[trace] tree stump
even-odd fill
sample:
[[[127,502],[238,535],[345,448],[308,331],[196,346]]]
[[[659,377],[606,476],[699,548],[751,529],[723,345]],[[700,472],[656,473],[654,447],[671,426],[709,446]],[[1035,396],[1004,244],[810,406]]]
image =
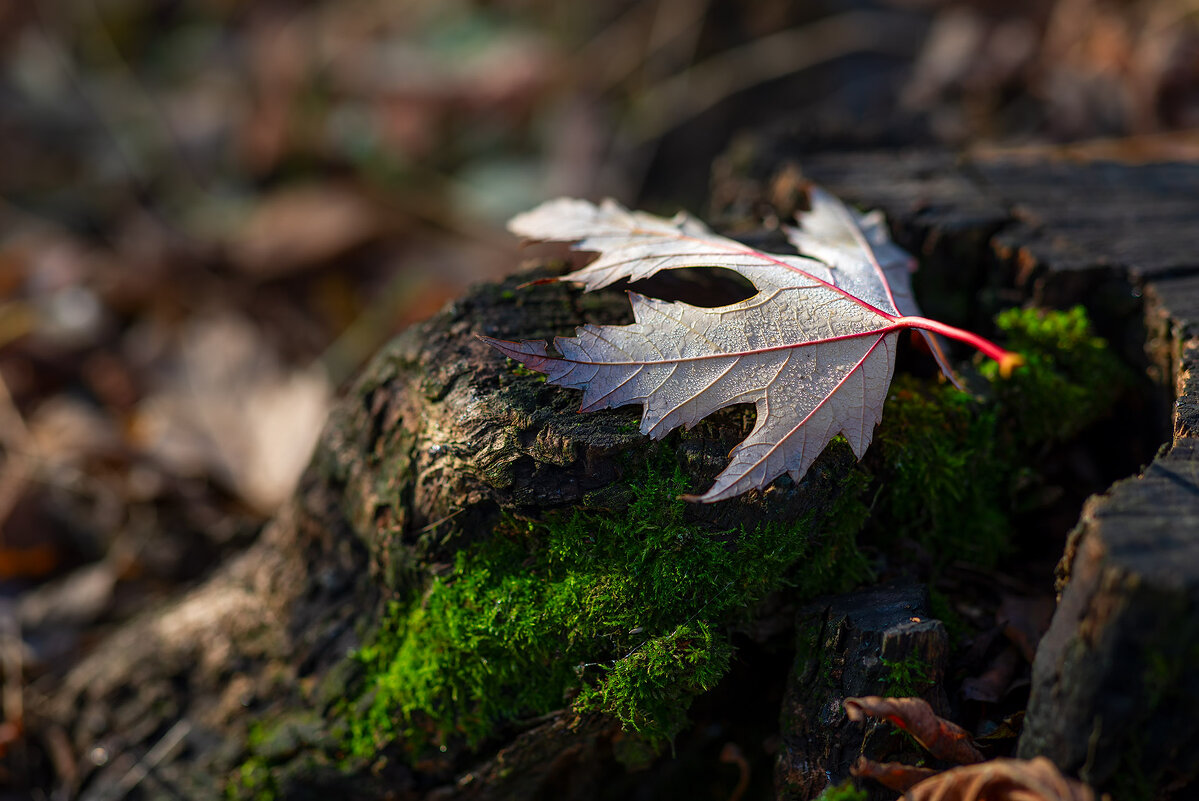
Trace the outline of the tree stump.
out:
[[[595,798],[658,782],[684,783],[687,771],[627,774],[624,767],[646,757],[612,714],[580,713],[574,686],[545,714],[500,716],[475,740],[468,708],[448,733],[420,714],[370,749],[360,724],[383,688],[372,684],[371,650],[393,632],[398,608],[414,615],[431,603],[431,588],[477,550],[548,536],[540,520],[626,523],[654,464],[680,465],[684,490],[703,489],[750,423],[736,408],[656,445],[638,434],[634,408],[577,415],[578,396],[515,369],[474,337],[537,338],[570,333],[581,322],[627,322],[627,302],[618,291],[583,296],[559,284],[520,290],[527,276],[478,289],[386,347],[351,388],[332,416],[296,496],[253,547],[167,609],[149,611],[106,641],[29,714],[60,774],[85,798],[251,797],[468,798]],[[1196,739],[1167,737],[1168,708],[1193,709],[1196,688],[1187,650],[1162,643],[1169,626],[1142,627],[1140,621],[1170,609],[1176,632],[1195,621],[1195,450],[1190,444],[1195,420],[1193,293],[1177,292],[1190,278],[1199,166],[1125,167],[983,157],[964,160],[942,153],[861,153],[803,159],[803,171],[849,201],[886,211],[901,244],[927,261],[924,283],[941,302],[926,304],[928,313],[960,324],[1006,302],[1089,303],[1127,357],[1146,361],[1168,387],[1179,377],[1175,444],[1144,476],[1092,504],[1075,539],[1074,557],[1054,627],[1040,654],[1023,752],[1056,756],[1069,769],[1083,769],[1076,751],[1059,748],[1061,738],[1095,737],[1104,754],[1133,745],[1139,731],[1098,722],[1142,720],[1148,705],[1164,715],[1145,756],[1150,784],[1162,781],[1166,753],[1180,766],[1179,787],[1194,778]],[[690,614],[615,631],[591,661],[570,655],[584,685],[665,653],[714,660],[708,673],[687,673],[665,696],[681,708],[710,685],[731,654],[722,632],[734,619],[704,617],[732,591],[759,602],[750,616],[787,621],[794,610],[754,595],[755,572],[736,557],[746,541],[728,532],[788,525],[809,554],[835,547],[853,456],[834,445],[799,486],[783,478],[767,491],[731,502],[661,512],[674,525],[708,533],[731,557],[714,592],[693,598]],[[785,141],[762,147],[761,169],[718,174],[714,203],[730,214],[766,195],[785,214],[790,184],[776,168],[788,158]],[[702,769],[731,794],[737,770],[710,757]],[[1126,511],[1152,520],[1159,537],[1131,536]],[[1118,680],[1140,681],[1138,690],[1118,695],[1105,691]],[[689,558],[697,542],[679,541],[677,554]],[[1075,729],[1048,726],[1055,719],[1076,721]],[[1100,688],[1070,696],[1062,687]],[[1112,650],[1129,641],[1144,651]]]
[[[565,697],[541,720],[502,719],[480,744],[453,736],[411,757],[401,744],[382,744],[377,754],[349,756],[345,744],[363,687],[365,666],[350,655],[377,639],[390,604],[406,598],[418,605],[431,577],[447,572],[458,555],[499,535],[502,525],[565,510],[618,517],[629,509],[630,477],[644,477],[647,461],[680,465],[686,491],[699,490],[723,468],[725,454],[748,431],[745,415],[734,409],[684,435],[653,443],[638,433],[636,409],[577,414],[578,397],[510,364],[474,335],[532,339],[569,333],[581,322],[625,322],[631,316],[623,292],[584,295],[563,285],[517,288],[543,271],[480,287],[426,323],[409,330],[375,358],[332,415],[294,502],[270,524],[258,543],[172,607],[135,620],[75,668],[40,712],[81,756],[74,788],[87,797],[217,797],[231,784],[251,797],[263,789],[292,799],[353,792],[357,797],[468,798],[590,797],[595,785],[584,778],[598,764],[611,771],[620,726],[604,716],[573,714]],[[835,510],[853,459],[847,448],[831,448],[801,485],[783,481],[762,494],[715,506],[686,505],[680,513],[687,527],[723,538],[733,562],[739,545],[729,533],[747,525],[788,526],[817,544],[825,518]],[[671,630],[644,632],[669,637],[697,619],[678,619]],[[611,661],[621,654],[599,648],[592,658]],[[699,598],[698,623],[705,607],[721,598]],[[746,573],[728,583],[758,580]],[[684,708],[693,690],[675,700]],[[637,644],[638,633],[618,633]]]
[[[920,760],[921,756],[889,725],[870,725],[866,733],[849,721],[843,706],[845,698],[875,695],[908,697],[924,694],[939,714],[948,712],[942,684],[948,656],[948,635],[942,622],[929,618],[927,589],[919,584],[878,587],[811,604],[797,613],[796,663],[790,675],[781,713],[782,746],[776,768],[776,784],[780,801],[815,798],[830,784],[838,784],[849,778],[851,765],[863,754],[876,762]],[[893,666],[918,665],[919,678],[905,675],[903,682],[895,682]]]
[[[1079,163],[1033,155],[980,157],[957,162],[944,154],[917,154],[904,159],[844,157],[804,165],[809,175],[925,230],[924,248],[937,248],[942,238],[958,241],[963,228],[990,249],[997,271],[1008,271],[1015,285],[1041,304],[1087,303],[1108,320],[1128,315],[1131,301],[1145,297],[1143,363],[1173,393],[1172,436],[1140,476],[1121,481],[1086,505],[1059,567],[1059,606],[1034,662],[1033,689],[1018,753],[1023,757],[1046,755],[1061,768],[1123,798],[1187,798],[1199,779],[1199,489],[1196,408],[1199,397],[1199,259],[1194,254],[1199,238],[1199,165],[1170,163],[1136,166],[1114,163]],[[1135,325],[1123,337],[1127,355],[1136,361]]]
[[[1199,396],[1199,348],[1195,336],[1199,322],[1199,282],[1189,277],[1165,277],[1147,282],[1156,324],[1173,345],[1177,391],[1172,440],[1140,475],[1127,479],[1088,501],[1059,566],[1059,608],[1036,656],[1033,694],[1020,747],[1021,755],[1044,755],[1093,784],[1112,787],[1120,798],[1154,798],[1162,788],[1191,788],[1199,777],[1199,439],[1195,438],[1196,400]]]

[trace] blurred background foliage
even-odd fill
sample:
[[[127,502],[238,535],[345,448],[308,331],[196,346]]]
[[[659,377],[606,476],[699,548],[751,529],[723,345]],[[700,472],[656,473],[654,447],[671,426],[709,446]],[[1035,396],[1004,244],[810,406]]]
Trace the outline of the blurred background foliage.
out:
[[[1042,147],[1068,141],[1125,159],[1199,156],[1199,3],[1194,0],[812,0],[648,0],[589,3],[566,0],[267,0],[43,0],[0,4],[0,600],[6,644],[19,637],[25,681],[52,683],[105,628],[203,576],[220,558],[248,542],[295,485],[336,390],[386,337],[433,312],[469,284],[514,270],[519,244],[502,229],[506,217],[554,195],[604,196],[664,213],[684,206],[701,215],[714,159],[751,145],[756,132],[782,130],[807,151],[885,147]],[[0,743],[19,735],[20,709],[5,708]]]

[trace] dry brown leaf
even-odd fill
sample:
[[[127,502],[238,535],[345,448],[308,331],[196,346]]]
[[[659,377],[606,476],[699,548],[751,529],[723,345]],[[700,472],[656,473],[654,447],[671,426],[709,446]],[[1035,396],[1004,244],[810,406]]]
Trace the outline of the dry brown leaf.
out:
[[[968,700],[990,703],[998,703],[1010,688],[1017,670],[1021,663],[1021,655],[1016,646],[1009,644],[989,664],[986,670],[980,675],[964,679],[961,690],[963,697]]]
[[[919,783],[938,774],[937,770],[894,762],[880,763],[869,759],[864,756],[860,756],[850,769],[850,774],[855,777],[872,779],[897,792],[904,792]]]
[[[330,393],[329,381],[320,367],[288,368],[267,347],[257,326],[239,314],[212,314],[197,318],[183,330],[177,354],[160,379],[160,386],[135,407],[133,442],[177,475],[215,475],[255,509],[269,514],[290,495],[315,443],[328,408]]]
[[[1094,791],[1083,783],[1064,777],[1053,763],[1042,756],[1029,760],[999,758],[979,764],[958,767],[933,776],[919,783],[905,794],[904,801],[1095,801]]]
[[[331,261],[376,239],[382,231],[382,220],[368,199],[353,188],[334,185],[310,185],[287,188],[265,198],[254,210],[230,244],[232,260],[239,270],[252,278],[269,280]]]
[[[1048,627],[1056,606],[1054,595],[1048,593],[1040,596],[1027,597],[1004,593],[997,614],[997,621],[1006,637],[1018,648],[1026,661],[1031,664],[1035,656],[1037,645]]]
[[[927,702],[918,698],[888,698],[869,696],[845,699],[844,706],[849,719],[856,722],[868,717],[884,719],[911,735],[934,757],[959,764],[982,762],[984,757],[972,744],[970,734],[956,724],[938,717]]]

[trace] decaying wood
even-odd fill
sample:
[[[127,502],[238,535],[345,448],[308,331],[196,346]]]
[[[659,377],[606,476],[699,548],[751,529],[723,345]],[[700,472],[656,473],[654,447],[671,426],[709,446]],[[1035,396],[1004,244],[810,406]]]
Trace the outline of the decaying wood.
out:
[[[29,703],[30,735],[68,742],[77,767],[66,789],[89,798],[217,798],[228,775],[245,758],[248,723],[264,717],[287,721],[269,747],[293,768],[279,783],[282,797],[433,798],[589,798],[604,782],[587,780],[611,751],[612,723],[563,714],[528,728],[513,727],[481,753],[452,749],[438,762],[410,767],[395,749],[354,773],[331,762],[337,735],[326,726],[330,711],[353,691],[357,667],[346,655],[369,638],[387,598],[414,585],[464,545],[487,536],[501,511],[524,513],[602,503],[603,493],[649,447],[630,408],[578,416],[576,395],[516,373],[473,334],[518,339],[570,334],[577,322],[626,322],[627,302],[621,292],[582,298],[561,285],[519,291],[515,280],[481,288],[387,346],[349,391],[333,416],[295,500],[250,549],[165,610],[149,611],[104,642],[55,689]],[[1143,168],[1035,163],[915,152],[835,155],[802,160],[802,171],[853,203],[886,210],[900,242],[926,261],[926,282],[959,306],[926,311],[954,322],[978,316],[988,298],[1056,304],[1086,300],[1106,319],[1135,323],[1113,328],[1117,335],[1135,331],[1143,313],[1151,351],[1147,361],[1168,387],[1177,378],[1176,442],[1144,472],[1090,505],[1075,537],[1061,607],[1037,659],[1036,686],[1022,753],[1042,753],[1100,783],[1112,777],[1118,762],[1087,755],[1132,754],[1156,783],[1174,778],[1182,788],[1199,771],[1195,666],[1199,517],[1196,452],[1199,261],[1195,256],[1199,164]],[[819,491],[777,485],[762,496],[693,510],[714,527],[749,517],[794,519],[829,502]],[[676,446],[698,490],[719,471],[729,448],[745,433],[731,417]],[[752,216],[749,197],[773,196],[786,214],[785,144],[763,152],[763,180],[777,179],[773,190],[741,193],[730,179],[715,187],[729,215]],[[784,731],[793,756],[797,738],[820,738],[816,698],[797,701],[808,728]],[[1130,335],[1116,344],[1129,358],[1144,358],[1145,336]],[[836,690],[843,695],[882,691],[857,685]],[[903,621],[868,626],[880,636]],[[844,773],[857,754],[845,754],[835,769]],[[793,700],[811,689],[793,678]]]
[[[539,515],[556,508],[609,508],[605,492],[656,447],[672,447],[699,489],[720,471],[729,448],[744,434],[741,415],[729,415],[681,440],[655,446],[637,432],[635,409],[579,414],[574,394],[514,369],[475,334],[527,339],[569,333],[578,322],[626,323],[628,302],[618,290],[583,296],[561,284],[519,290],[529,273],[499,285],[481,286],[428,322],[407,332],[378,355],[333,414],[293,504],[268,527],[257,544],[187,596],[126,626],[68,674],[64,684],[37,706],[41,726],[64,729],[82,766],[71,789],[99,799],[118,793],[133,797],[214,797],[246,756],[247,723],[268,718],[280,737],[266,746],[279,760],[297,765],[280,780],[283,797],[308,798],[315,788],[363,797],[497,798],[566,797],[571,786],[585,798],[594,785],[574,781],[601,755],[615,730],[611,721],[582,719],[567,713],[527,730],[508,730],[509,742],[476,754],[453,748],[442,759],[410,770],[395,754],[380,755],[386,769],[345,770],[332,764],[340,745],[328,726],[337,704],[350,694],[360,668],[347,656],[371,637],[388,599],[420,585],[461,547],[490,536],[501,514]],[[688,509],[696,521],[726,530],[740,521],[801,519],[830,505],[853,457],[843,453],[826,457],[828,478],[784,486],[733,503]],[[153,752],[169,731],[177,741],[167,753]],[[156,754],[152,772],[142,769],[149,753]]]
[[[1151,786],[1191,780],[1199,773],[1199,595],[1199,459],[1193,439],[1177,442],[1170,452],[1154,461],[1141,476],[1123,481],[1087,504],[1062,564],[1064,588],[1053,623],[1042,640],[1034,664],[1033,691],[1020,748],[1021,755],[1046,755],[1062,768],[1098,785],[1139,775]]]
[[[782,704],[780,724],[783,738],[774,773],[779,799],[806,801],[817,797],[826,787],[845,781],[858,757],[863,754],[875,761],[906,756],[913,762],[921,756],[901,737],[888,726],[854,724],[845,712],[843,701],[850,697],[892,693],[888,664],[913,660],[927,670],[927,684],[922,688],[941,711],[948,707],[942,687],[948,655],[948,637],[943,623],[929,618],[927,590],[917,584],[871,589],[812,604],[797,614],[797,654]]]
[[[1125,315],[1144,297],[1145,359],[1165,385],[1174,384],[1172,438],[1140,476],[1123,481],[1088,503],[1060,566],[1062,599],[1034,662],[1034,686],[1020,747],[1021,756],[1046,755],[1061,767],[1101,787],[1184,799],[1199,779],[1199,445],[1199,255],[1199,227],[1199,164],[1128,165],[1013,159],[998,155],[956,163],[944,154],[911,154],[907,163],[845,157],[805,165],[806,173],[867,205],[881,205],[899,220],[931,232],[924,245],[936,249],[936,232],[966,228],[979,231],[995,265],[1037,302],[1049,305],[1084,302],[1104,315]],[[1116,342],[1135,360],[1135,342]],[[898,170],[904,180],[887,182]]]

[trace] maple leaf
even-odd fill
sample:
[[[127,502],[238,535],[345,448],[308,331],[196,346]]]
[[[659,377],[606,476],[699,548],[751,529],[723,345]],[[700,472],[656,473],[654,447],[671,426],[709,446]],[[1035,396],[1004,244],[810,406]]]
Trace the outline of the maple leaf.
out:
[[[599,205],[561,197],[512,219],[508,229],[528,239],[578,241],[573,249],[600,253],[594,262],[557,280],[578,282],[589,292],[621,280],[638,281],[667,268],[722,267],[741,273],[758,291],[753,297],[724,307],[704,308],[628,293],[636,321],[629,326],[584,325],[572,337],[557,337],[554,344],[560,355],[551,355],[544,341],[511,342],[480,336],[502,353],[547,376],[549,383],[584,390],[581,412],[642,403],[641,432],[657,439],[680,425],[688,428],[719,408],[753,402],[758,413],[753,431],[731,451],[729,464],[706,493],[687,499],[713,503],[765,485],[786,471],[798,482],[818,455],[836,435],[843,434],[858,459],[865,453],[880,417],[894,369],[898,332],[910,328],[929,335],[934,354],[941,354],[933,333],[968,342],[1009,370],[1022,359],[975,335],[917,315],[909,280],[911,257],[889,241],[881,216],[855,215],[833,196],[814,187],[810,194],[812,210],[799,216],[799,227],[785,230],[790,240],[805,256],[770,254],[714,233],[701,222],[682,212],[671,220],[628,210],[610,199]],[[952,379],[943,355],[937,358]]]

